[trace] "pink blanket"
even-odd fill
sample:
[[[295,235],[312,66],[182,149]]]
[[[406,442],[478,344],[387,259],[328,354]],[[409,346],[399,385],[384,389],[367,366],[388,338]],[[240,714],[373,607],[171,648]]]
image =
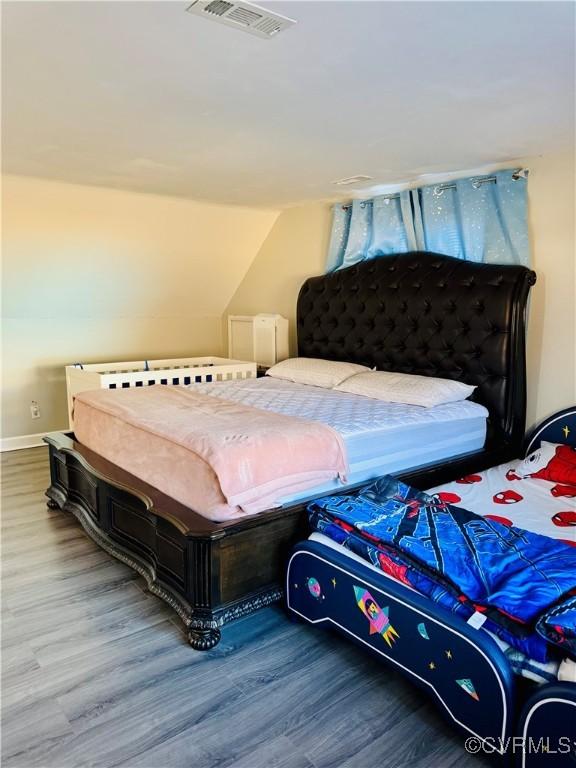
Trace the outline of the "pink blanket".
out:
[[[101,455],[180,501],[212,519],[229,519],[243,513],[254,513],[273,507],[282,497],[337,477],[344,479],[347,471],[346,451],[341,437],[334,429],[322,424],[241,405],[195,392],[181,387],[156,386],[116,390],[98,390],[81,393],[75,397],[75,433],[79,441]],[[207,505],[194,496],[194,490],[205,486],[207,477],[213,478],[219,488],[205,493]],[[165,476],[171,463],[176,471],[185,467],[186,476]],[[229,511],[213,509],[208,497],[224,502]],[[162,459],[162,473],[155,476],[156,459]],[[175,450],[170,463],[170,446]],[[183,448],[187,460],[183,466]]]

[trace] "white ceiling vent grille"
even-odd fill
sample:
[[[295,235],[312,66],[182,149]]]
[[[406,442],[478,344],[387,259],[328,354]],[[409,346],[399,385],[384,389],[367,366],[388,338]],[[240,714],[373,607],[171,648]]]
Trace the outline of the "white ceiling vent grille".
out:
[[[232,0],[196,0],[186,9],[190,13],[240,29],[263,38],[270,38],[275,36],[280,32],[295,24],[294,20],[247,2],[232,2]]]

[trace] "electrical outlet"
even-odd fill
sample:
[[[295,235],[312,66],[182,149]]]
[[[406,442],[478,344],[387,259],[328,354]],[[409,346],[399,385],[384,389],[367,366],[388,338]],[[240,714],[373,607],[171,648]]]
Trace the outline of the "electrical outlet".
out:
[[[32,419],[39,419],[41,415],[40,408],[40,407],[37,401],[32,401],[31,404],[30,408],[31,416]]]

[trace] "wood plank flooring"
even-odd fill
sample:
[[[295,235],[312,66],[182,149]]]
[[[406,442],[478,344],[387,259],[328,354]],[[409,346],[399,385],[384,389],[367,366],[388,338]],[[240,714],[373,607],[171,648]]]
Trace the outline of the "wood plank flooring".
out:
[[[58,768],[131,766],[135,768],[350,768],[450,768],[456,766],[478,768],[484,764],[464,752],[464,737],[453,731],[415,687],[338,636],[288,621],[280,607],[271,607],[224,628],[221,644],[209,653],[194,652],[187,644],[178,619],[166,605],[146,592],[144,583],[135,573],[97,548],[70,515],[46,509],[44,491],[49,482],[47,450],[40,448],[3,454],[2,541],[2,765],[6,768]]]

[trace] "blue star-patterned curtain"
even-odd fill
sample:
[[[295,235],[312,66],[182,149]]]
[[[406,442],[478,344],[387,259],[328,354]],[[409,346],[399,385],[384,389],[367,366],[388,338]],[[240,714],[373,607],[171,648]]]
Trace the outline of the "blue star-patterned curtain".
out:
[[[327,264],[327,271],[343,268],[381,255],[419,250],[429,250],[476,262],[529,265],[529,249],[527,219],[526,172],[505,170],[491,175],[457,180],[449,183],[432,185],[391,195],[385,195],[369,200],[355,200],[350,204],[334,206],[334,217]]]

